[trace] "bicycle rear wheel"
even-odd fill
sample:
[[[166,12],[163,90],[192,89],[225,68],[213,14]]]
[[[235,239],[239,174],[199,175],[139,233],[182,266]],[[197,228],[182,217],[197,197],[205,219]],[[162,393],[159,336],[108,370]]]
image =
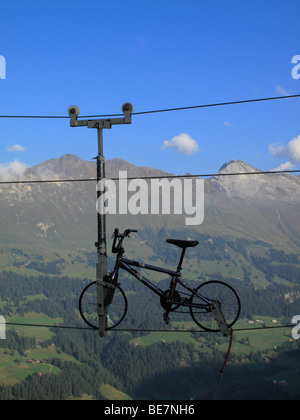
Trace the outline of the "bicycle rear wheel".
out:
[[[79,301],[79,311],[84,321],[90,326],[95,329],[98,329],[98,322],[97,299],[97,283],[93,282],[86,287],[82,292]],[[114,328],[122,322],[127,312],[127,307],[128,307],[126,295],[119,285],[115,285],[114,293],[112,301],[107,309],[107,324],[106,331]]]
[[[217,300],[221,305],[221,309],[227,324],[228,328],[231,328],[235,323],[239,317],[241,308],[240,300],[238,295],[234,289],[229,285],[221,281],[214,280],[203,283],[195,289],[195,291],[209,300]],[[201,328],[207,331],[215,332],[219,332],[220,330],[212,312],[207,310],[194,307],[190,307],[190,313],[195,323]],[[191,304],[204,304],[206,303],[193,292],[191,299]]]

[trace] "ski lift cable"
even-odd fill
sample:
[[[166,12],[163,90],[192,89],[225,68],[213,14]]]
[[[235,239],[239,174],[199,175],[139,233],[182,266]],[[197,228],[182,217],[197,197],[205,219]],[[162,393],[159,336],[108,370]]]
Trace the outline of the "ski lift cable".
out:
[[[148,329],[144,328],[138,329],[140,328],[127,328],[123,329],[119,328],[113,328],[108,331],[111,332],[155,332],[178,333],[176,332],[185,333],[207,333],[210,331],[202,330],[188,329],[190,330],[182,329],[154,329],[150,328]],[[6,322],[5,321],[5,325],[17,326],[40,327],[47,328],[68,329],[97,331],[98,330],[90,327],[73,326],[69,325],[52,324],[40,324],[30,323],[10,322]],[[232,329],[233,332],[254,331],[261,330],[259,331],[270,329],[287,328],[291,328],[295,327],[295,324],[289,324],[291,325],[286,325],[266,326],[260,327],[238,328]],[[4,323],[0,323],[0,325]]]
[[[276,100],[296,98],[300,97],[300,94],[293,95],[289,95],[273,97],[268,97],[252,99],[214,103],[190,106],[186,106],[171,108],[151,110],[142,111],[138,112],[133,112],[132,115],[142,115],[158,113],[180,111],[196,109],[212,107],[226,106],[240,104],[251,103]],[[0,118],[15,119],[68,119],[71,117],[64,115],[26,115],[0,115]],[[104,115],[93,115],[81,116],[78,118],[98,118],[119,117],[125,114],[106,114]]]
[[[174,175],[154,176],[138,177],[140,176],[126,178],[127,181],[141,179],[145,180],[158,179],[184,178],[199,178],[210,177],[212,178],[228,176],[239,176],[262,175],[283,174],[296,173],[300,173],[300,170],[275,170],[273,171],[258,171],[248,172],[226,173],[218,173],[202,174],[194,175],[190,174],[182,175]],[[0,185],[19,184],[30,184],[53,183],[61,183],[84,182],[94,182],[98,180],[95,178],[75,178],[73,179],[56,179],[34,180],[29,180],[7,181],[0,181]],[[108,180],[119,181],[119,178],[112,177],[110,178],[105,178]]]

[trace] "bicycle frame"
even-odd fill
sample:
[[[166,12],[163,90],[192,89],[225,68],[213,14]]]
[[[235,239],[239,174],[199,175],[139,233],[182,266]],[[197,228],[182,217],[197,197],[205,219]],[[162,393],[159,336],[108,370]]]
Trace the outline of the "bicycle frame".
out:
[[[193,307],[201,309],[206,309],[210,308],[213,302],[191,288],[182,281],[180,273],[172,270],[166,269],[159,267],[141,263],[137,261],[128,259],[123,257],[117,258],[117,261],[114,273],[119,270],[119,268],[123,269],[133,276],[153,292],[161,297],[165,292],[158,287],[131,266],[138,267],[143,269],[166,274],[172,278],[171,281],[178,283],[183,287],[198,297],[206,303],[204,304],[189,303],[186,299],[181,299],[181,301],[176,303],[180,306]]]

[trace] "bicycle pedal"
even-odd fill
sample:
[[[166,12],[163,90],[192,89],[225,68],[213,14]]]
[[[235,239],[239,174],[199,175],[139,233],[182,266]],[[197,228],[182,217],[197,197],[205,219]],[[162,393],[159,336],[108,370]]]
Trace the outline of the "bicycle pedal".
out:
[[[166,325],[168,325],[170,321],[170,317],[169,319],[168,314],[164,314],[164,320]]]

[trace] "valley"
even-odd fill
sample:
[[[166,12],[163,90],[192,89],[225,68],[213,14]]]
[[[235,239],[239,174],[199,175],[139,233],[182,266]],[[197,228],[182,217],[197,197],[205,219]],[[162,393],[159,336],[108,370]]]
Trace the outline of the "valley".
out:
[[[191,399],[211,399],[229,341],[218,335],[200,332],[189,316],[172,314],[171,325],[165,326],[159,301],[137,281],[124,274],[119,280],[128,297],[129,307],[127,315],[120,328],[130,331],[108,333],[107,337],[100,339],[95,331],[87,331],[78,311],[78,299],[83,288],[95,279],[96,249],[94,245],[96,234],[95,182],[53,184],[2,185],[0,197],[0,313],[7,321],[7,339],[0,341],[0,399]],[[248,172],[254,168],[240,161],[230,161],[220,169],[220,177],[205,179],[205,218],[203,224],[195,227],[185,226],[181,215],[108,215],[107,220],[109,267],[113,266],[110,235],[116,226],[135,228],[139,231],[124,243],[127,257],[173,269],[179,258],[178,250],[164,241],[168,238],[197,239],[200,245],[188,250],[183,269],[183,277],[190,282],[214,279],[226,281],[238,291],[242,304],[241,316],[235,328],[239,329],[261,327],[259,331],[236,331],[225,381],[220,392],[220,399],[299,399],[300,366],[299,361],[299,341],[291,339],[291,328],[269,329],[265,327],[289,325],[293,316],[299,313],[300,289],[300,275],[299,176],[277,175],[256,175],[252,177],[224,177],[223,173]],[[86,162],[73,155],[66,155],[26,170],[26,179],[94,177],[95,162]],[[148,168],[139,168],[118,158],[107,162],[108,176],[116,176],[119,170],[127,170],[129,176],[165,176],[164,171]],[[167,289],[166,279],[153,273],[151,279]],[[40,324],[73,326],[79,329],[36,327]],[[162,332],[134,332],[133,329],[158,329]],[[9,323],[31,324],[36,326],[8,325]],[[176,331],[165,332],[166,327]]]

